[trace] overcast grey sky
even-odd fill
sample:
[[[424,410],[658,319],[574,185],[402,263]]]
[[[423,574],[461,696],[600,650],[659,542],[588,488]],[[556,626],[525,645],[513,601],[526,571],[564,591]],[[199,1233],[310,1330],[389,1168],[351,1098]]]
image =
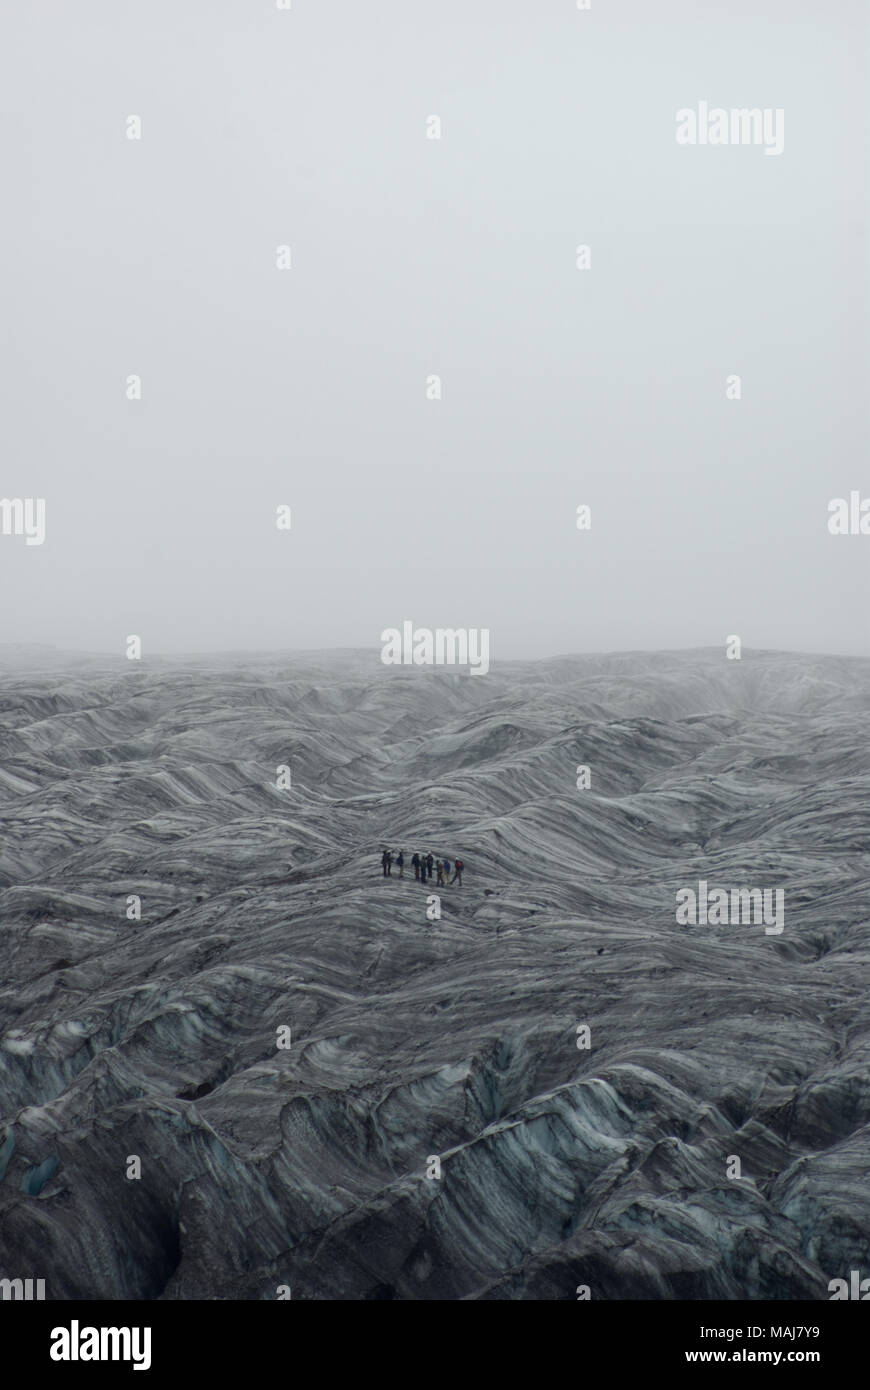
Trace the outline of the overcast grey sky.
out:
[[[45,544],[0,535],[1,639],[122,652],[126,633],[141,634],[145,652],[379,645],[381,629],[402,623],[490,628],[492,659],[587,651],[719,645],[733,632],[748,646],[867,653],[869,536],[830,536],[827,503],[856,489],[868,497],[867,7],[862,0],[594,0],[586,13],[572,0],[299,0],[286,12],[270,0],[3,0],[0,49],[3,178],[2,497],[46,498]],[[783,108],[785,148],[678,146],[674,113],[704,100],[714,106]],[[577,504],[592,506],[592,530],[575,529]],[[292,507],[292,531],[276,530],[275,507]],[[726,400],[726,376],[741,375],[743,399]],[[428,374],[441,375],[442,400],[426,400]],[[143,400],[126,399],[126,379],[141,375]],[[292,270],[276,269],[276,247],[291,246]],[[591,270],[575,267],[577,244],[591,246]],[[428,116],[442,118],[442,140],[426,139]],[[128,115],[142,118],[141,141],[126,138]]]

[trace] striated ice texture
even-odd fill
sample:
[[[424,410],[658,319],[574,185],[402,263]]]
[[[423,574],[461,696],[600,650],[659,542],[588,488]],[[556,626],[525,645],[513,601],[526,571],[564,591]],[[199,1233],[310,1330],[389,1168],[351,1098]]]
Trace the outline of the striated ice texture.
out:
[[[287,1284],[294,1299],[574,1299],[579,1284],[601,1299],[828,1298],[827,1281],[870,1266],[870,662],[763,653],[728,662],[723,651],[572,658],[494,666],[486,677],[381,666],[377,652],[110,664],[8,649],[0,667],[0,1274],[45,1278],[47,1298],[271,1299]],[[677,926],[674,894],[705,879],[712,886],[783,888],[786,930],[776,937],[753,925]],[[431,922],[409,864],[414,849],[465,859],[465,884],[441,891],[442,918]],[[406,851],[405,880],[380,875],[383,846]],[[276,788],[278,765],[292,768],[291,789]],[[127,919],[129,896],[141,897],[142,921]],[[578,764],[591,767],[591,788],[576,788]],[[581,1024],[591,1028],[591,1049],[576,1047]],[[276,1047],[280,1027],[292,1029],[289,1051]]]

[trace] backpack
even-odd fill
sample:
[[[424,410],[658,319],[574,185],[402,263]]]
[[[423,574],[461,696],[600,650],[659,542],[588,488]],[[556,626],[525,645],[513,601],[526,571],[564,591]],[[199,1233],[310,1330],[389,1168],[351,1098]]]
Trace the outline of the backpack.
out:
[[[457,860],[455,863],[455,867],[457,871],[461,872],[463,868],[463,861]]]

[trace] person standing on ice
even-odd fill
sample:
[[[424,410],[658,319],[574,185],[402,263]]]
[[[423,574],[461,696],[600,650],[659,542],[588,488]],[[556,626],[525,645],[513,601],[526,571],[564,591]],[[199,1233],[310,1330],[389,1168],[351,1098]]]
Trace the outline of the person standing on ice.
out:
[[[454,883],[458,880],[460,887],[462,883],[463,861],[458,858],[455,862],[455,870],[452,882]]]
[[[399,850],[396,857],[396,862],[399,872],[400,879],[403,879],[404,858],[402,850]]]
[[[426,863],[428,878],[431,879],[434,867],[434,858],[432,854],[428,852],[426,860]]]
[[[440,859],[436,861],[436,869],[437,875],[436,884],[444,887],[444,867],[442,862]]]
[[[420,860],[419,856],[416,852],[412,857],[411,863],[413,868],[414,868],[415,880],[419,880],[420,874]]]
[[[392,859],[389,851],[385,849],[382,854],[382,860],[381,858],[383,876],[389,876]]]

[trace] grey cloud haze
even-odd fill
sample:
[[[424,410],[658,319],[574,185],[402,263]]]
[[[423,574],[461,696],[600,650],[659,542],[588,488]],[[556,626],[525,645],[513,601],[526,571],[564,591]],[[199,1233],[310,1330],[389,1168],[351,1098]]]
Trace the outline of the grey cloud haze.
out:
[[[145,652],[379,645],[380,631],[403,623],[490,629],[493,660],[599,650],[714,646],[738,632],[747,646],[866,654],[867,538],[827,533],[828,501],[870,486],[867,467],[866,11],[863,5],[630,3],[578,12],[571,3],[306,3],[104,3],[7,7],[2,23],[5,328],[0,364],[6,395],[1,496],[46,498],[45,545],[0,535],[0,581],[6,596],[0,639],[121,652],[126,633],[142,634]],[[784,151],[679,146],[674,115],[698,104],[783,110]],[[577,504],[592,506],[592,530],[576,530]],[[292,531],[275,529],[278,504],[292,507]],[[126,400],[125,381],[140,374],[143,400]],[[278,245],[292,247],[292,270],[275,269]],[[576,245],[591,246],[591,270],[575,268]],[[429,374],[441,375],[442,400],[425,399]],[[741,375],[742,400],[725,399],[729,374]],[[129,114],[142,118],[142,141],[125,138]],[[430,114],[443,120],[442,140],[425,139]]]

